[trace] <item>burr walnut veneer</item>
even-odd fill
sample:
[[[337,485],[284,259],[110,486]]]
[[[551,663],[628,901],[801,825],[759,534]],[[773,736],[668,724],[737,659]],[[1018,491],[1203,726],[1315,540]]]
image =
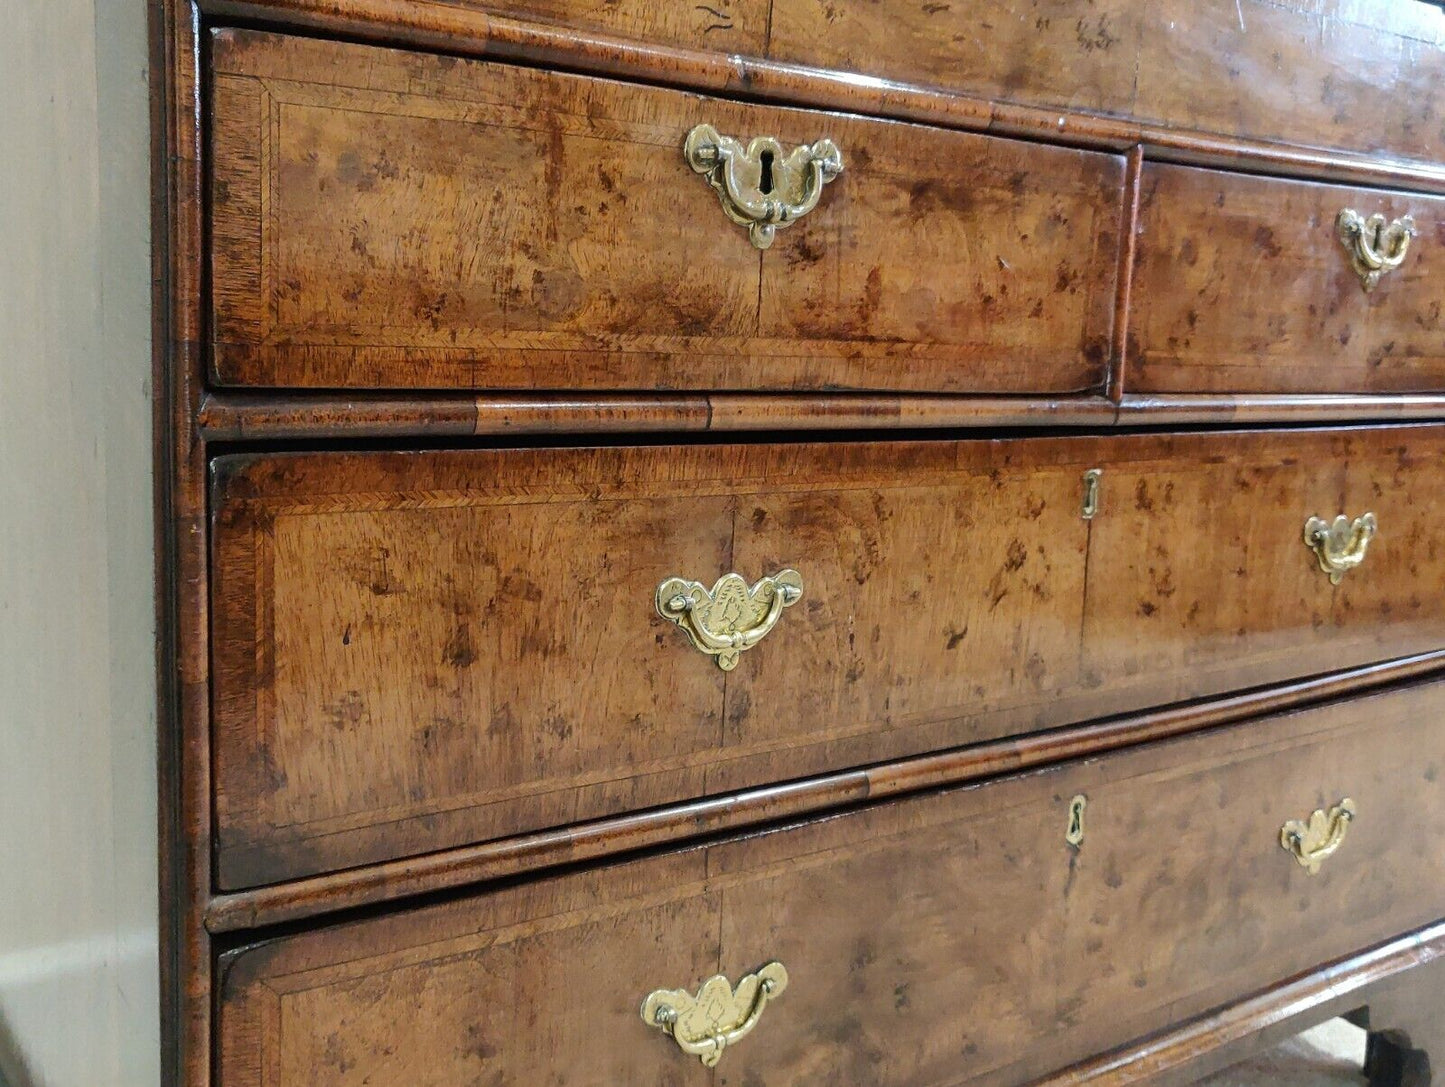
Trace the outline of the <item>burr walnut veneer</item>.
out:
[[[163,645],[162,890],[167,1087],[759,1087],[1182,1083],[1323,1018],[1348,1013],[1371,1030],[1369,1073],[1377,1087],[1445,1080],[1445,236],[1445,12],[1413,0],[709,0],[155,0],[158,545]]]
[[[786,963],[792,980],[751,1037],[723,1055],[717,1078],[726,1083],[920,1085],[1028,1082],[1090,1055],[1102,1034],[1143,1035],[1436,918],[1445,854],[1425,845],[1445,832],[1445,794],[1429,787],[1445,767],[1445,732],[1437,726],[1441,689],[1425,685],[971,787],[962,787],[432,906],[401,917],[360,920],[239,952],[225,972],[221,1021],[222,1077],[241,1087],[370,1083],[667,1084],[709,1079],[705,1069],[637,1029],[636,1008],[615,996],[720,973],[735,979],[773,958]],[[1279,849],[1279,825],[1348,794],[1363,813],[1346,843],[1352,861],[1312,876]],[[1081,845],[1064,840],[1070,800],[1087,795]]]
[[[1445,457],[1445,427],[1051,439],[227,456],[216,461],[213,496],[214,736],[219,884],[230,890],[1020,733],[1286,679],[1419,653],[1445,644],[1445,575],[1445,550],[1412,496],[1428,490]],[[804,596],[739,668],[725,673],[659,620],[650,599],[663,579],[740,570],[750,581],[791,567],[801,574]],[[1387,529],[1369,551],[1370,574],[1331,585],[1301,537],[1306,511],[1370,510]],[[1102,469],[1094,518],[1081,517],[1082,476]],[[1192,533],[1218,525],[1201,551]]]

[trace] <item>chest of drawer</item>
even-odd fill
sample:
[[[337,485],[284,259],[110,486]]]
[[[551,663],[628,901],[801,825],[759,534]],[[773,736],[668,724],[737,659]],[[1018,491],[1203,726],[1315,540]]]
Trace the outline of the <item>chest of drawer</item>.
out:
[[[830,113],[747,105],[603,79],[227,29],[213,37],[212,152],[213,379],[224,385],[420,389],[862,389],[1065,393],[1101,387],[1107,372],[1121,215],[1122,158]],[[765,233],[730,221],[729,215],[791,219],[760,252]]]
[[[218,461],[214,491],[215,761],[220,878],[226,888],[265,883],[945,748],[1415,653],[1445,645],[1445,555],[1431,481],[1445,451],[1445,428],[1412,428],[968,442],[846,443],[243,456]],[[1363,533],[1306,546],[1305,523],[1344,516]],[[1333,584],[1325,564],[1365,560]]]
[[[1369,393],[1440,392],[1445,383],[1445,198],[1250,176],[1151,163],[1144,170],[1126,385],[1130,391],[1162,393]]]
[[[220,1066],[222,1087],[431,1087],[466,1082],[598,1085],[711,1082],[786,1087],[807,1082],[910,1087],[963,1083],[1018,1084],[1435,919],[1445,875],[1445,855],[1433,846],[1445,832],[1445,733],[1437,726],[1445,695],[1437,684],[1346,702],[975,787],[912,798],[792,827],[277,940],[240,954],[227,967],[221,1000]],[[735,984],[764,966],[770,990],[741,985],[736,1004],[713,983],[710,1022],[691,1010],[690,994],[715,973]],[[670,1007],[692,1056],[657,1026],[657,1009]],[[717,1057],[715,1036],[727,1036],[713,1079],[699,1059]]]

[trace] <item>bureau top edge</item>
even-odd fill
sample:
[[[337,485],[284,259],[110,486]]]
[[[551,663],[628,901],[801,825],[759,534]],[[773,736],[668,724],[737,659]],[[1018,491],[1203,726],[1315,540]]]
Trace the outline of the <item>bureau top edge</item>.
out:
[[[1306,11],[1261,1],[1117,0],[1099,7],[1062,0],[1002,0],[983,23],[974,7],[852,0],[824,5],[811,0],[726,0],[674,10],[657,0],[628,0],[599,7],[574,0],[413,0],[404,4],[374,0],[196,0],[197,10],[213,25],[256,19],[271,29],[354,38],[378,44],[536,64],[787,104],[820,107],[1114,150],[1141,143],[1160,159],[1445,193],[1445,12],[1414,0],[1314,5]],[[889,34],[870,22],[886,19]]]

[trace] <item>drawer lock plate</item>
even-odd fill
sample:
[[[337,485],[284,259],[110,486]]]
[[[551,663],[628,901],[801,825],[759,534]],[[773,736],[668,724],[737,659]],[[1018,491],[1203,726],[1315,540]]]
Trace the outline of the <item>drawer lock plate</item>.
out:
[[[700,124],[689,131],[684,144],[685,159],[695,172],[703,174],[716,191],[725,214],[734,222],[748,229],[751,242],[758,250],[771,247],[777,228],[794,222],[817,207],[824,186],[838,177],[844,170],[840,149],[827,137],[788,150],[773,136],[757,136],[745,145],[738,139],[720,134],[712,125]]]

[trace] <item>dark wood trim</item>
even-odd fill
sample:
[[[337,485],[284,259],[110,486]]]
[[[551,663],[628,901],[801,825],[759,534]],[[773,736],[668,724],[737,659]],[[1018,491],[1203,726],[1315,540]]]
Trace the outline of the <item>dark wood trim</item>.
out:
[[[1107,397],[1116,405],[1124,394],[1127,364],[1130,306],[1135,259],[1144,153],[1143,146],[1137,146],[1128,153],[1122,203],[1114,322],[1112,332],[1110,366],[1107,389]]]
[[[1445,669],[1445,650],[1349,670],[1205,702],[1187,704],[1099,723],[1078,726],[710,798],[282,884],[213,896],[206,912],[206,927],[215,934],[297,920],[355,907],[373,905],[715,833],[837,806],[980,779],[1197,731],[1349,693],[1365,687],[1418,678]]]
[[[1152,1085],[1188,1083],[1245,1056],[1249,1052],[1273,1045],[1297,1032],[1368,1004],[1372,991],[1404,973],[1445,956],[1445,922],[1441,922],[1297,978],[1172,1030],[1039,1080],[1035,1087],[1076,1087],[1084,1084],[1107,1087],[1146,1081]]]
[[[205,521],[207,454],[194,422],[203,392],[202,279],[203,213],[200,12],[189,0],[155,0],[152,20],[154,300],[153,332],[156,441],[156,535],[159,657],[158,712],[160,919],[163,1044],[162,1084],[203,1087],[211,1082],[212,950],[203,915],[211,879],[207,554]]]
[[[1116,407],[1101,397],[976,397],[850,393],[807,395],[754,393],[564,394],[428,394],[418,395],[252,394],[210,392],[197,415],[201,434],[207,441],[280,440],[406,436],[452,437],[538,433],[759,431],[784,428],[851,429],[998,426],[1105,426],[1115,421]]]
[[[874,116],[1122,152],[1143,144],[1145,157],[1250,171],[1445,193],[1445,166],[1393,160],[1182,130],[1104,116],[1005,103],[888,80],[861,80],[847,73],[755,58],[644,44],[621,37],[529,23],[429,0],[347,0],[344,8],[333,0],[200,0],[206,16],[221,20],[254,20],[280,27],[459,55],[534,63],[755,100],[834,110],[843,109]]]
[[[1122,394],[1116,404],[1101,396],[1043,397],[916,395],[852,393],[808,394],[725,393],[589,394],[335,394],[210,392],[202,399],[197,416],[200,437],[207,442],[316,440],[321,439],[452,438],[553,433],[741,432],[780,430],[864,430],[997,427],[1115,427],[1295,423],[1425,421],[1445,419],[1445,395],[1363,395],[1252,394],[1227,396]]]

